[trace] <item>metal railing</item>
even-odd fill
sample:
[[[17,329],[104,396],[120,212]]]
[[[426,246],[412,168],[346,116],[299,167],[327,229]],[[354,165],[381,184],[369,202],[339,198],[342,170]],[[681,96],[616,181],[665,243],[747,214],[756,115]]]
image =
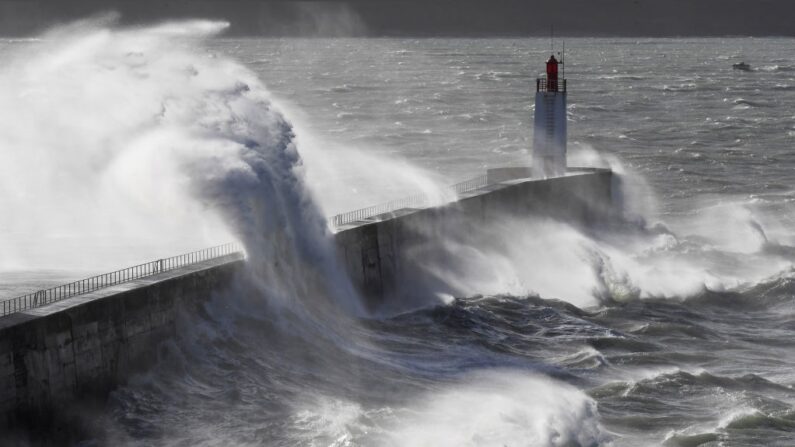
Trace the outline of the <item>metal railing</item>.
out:
[[[0,317],[41,306],[108,287],[152,276],[201,262],[244,253],[244,248],[238,243],[229,243],[185,254],[158,260],[72,282],[70,283],[5,300],[0,302]],[[406,208],[422,208],[430,205],[430,197],[425,194],[416,194],[381,204],[337,215],[331,218],[334,225],[338,227],[348,223],[359,221],[378,215]],[[483,175],[448,187],[447,192],[457,195],[487,186],[487,176]]]
[[[385,203],[364,208],[336,215],[331,218],[333,225],[337,227],[350,223],[364,220],[381,214],[390,213],[401,209],[410,208],[421,208],[428,207],[430,203],[430,197],[426,194],[421,193],[399,199],[393,200]],[[487,176],[484,175],[444,188],[449,192],[457,195],[487,186]]]
[[[537,92],[566,92],[567,90],[566,79],[559,79],[555,82],[554,80],[550,82],[547,78],[537,78],[536,82],[537,84]]]
[[[151,276],[193,264],[244,252],[243,247],[235,242],[226,244],[172,257],[162,259],[104,274],[95,276],[52,288],[40,290],[36,292],[3,301],[0,305],[0,316],[3,316],[44,305],[111,286]]]
[[[458,195],[464,193],[482,188],[488,185],[488,175],[483,175],[458,183],[449,187],[453,191]]]

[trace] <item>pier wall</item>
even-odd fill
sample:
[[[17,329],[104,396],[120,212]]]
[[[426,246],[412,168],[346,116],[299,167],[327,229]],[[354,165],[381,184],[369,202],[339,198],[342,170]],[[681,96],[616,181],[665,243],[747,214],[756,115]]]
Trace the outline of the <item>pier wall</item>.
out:
[[[39,426],[77,398],[94,396],[101,399],[133,372],[143,370],[155,360],[158,343],[173,337],[177,331],[176,317],[181,307],[198,305],[234,282],[245,266],[241,257],[231,257],[205,262],[60,301],[46,306],[0,318],[0,415],[0,424],[10,427],[28,424]],[[503,182],[465,194],[458,202],[430,209],[400,211],[341,229],[335,236],[341,260],[345,262],[353,282],[373,309],[377,309],[417,273],[405,255],[407,251],[444,234],[450,227],[462,222],[472,225],[481,225],[510,216],[536,215],[562,219],[574,224],[587,225],[597,220],[611,207],[612,173],[603,169],[563,177],[545,180],[505,179],[517,173],[493,172]]]
[[[213,293],[231,283],[245,263],[240,256],[232,256],[189,266],[175,271],[111,287],[35,309],[0,318],[0,414],[4,415],[0,422],[5,428],[49,426],[53,418],[62,418],[77,397],[103,397],[132,373],[146,369],[156,358],[156,349],[159,343],[174,336],[176,329],[175,321],[178,310],[183,306],[195,306],[210,298]]]
[[[612,213],[613,175],[611,171],[595,169],[564,177],[539,180],[516,179],[527,173],[528,168],[509,168],[505,170],[492,170],[488,173],[490,180],[503,182],[488,186],[445,206],[405,212],[387,216],[384,220],[358,225],[337,233],[337,245],[355,285],[360,289],[371,309],[375,310],[391,298],[406,299],[412,292],[412,283],[425,279],[407,254],[416,248],[443,239],[455,229],[483,226],[511,217],[535,216],[561,220],[573,225],[588,226],[598,222]]]

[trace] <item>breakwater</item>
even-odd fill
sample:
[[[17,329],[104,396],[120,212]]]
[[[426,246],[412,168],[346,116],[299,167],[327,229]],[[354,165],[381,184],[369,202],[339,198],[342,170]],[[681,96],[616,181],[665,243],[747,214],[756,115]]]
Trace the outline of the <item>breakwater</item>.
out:
[[[214,292],[228,286],[244,265],[242,255],[234,254],[186,266],[146,278],[134,280],[0,318],[0,413],[4,416],[0,421],[5,427],[27,426],[45,426],[65,413],[76,398],[101,398],[133,373],[145,370],[156,358],[156,348],[159,342],[175,335],[177,314],[183,305],[194,306],[208,300]]]
[[[362,294],[371,310],[375,310],[391,298],[404,296],[412,291],[405,288],[421,278],[422,272],[417,271],[404,254],[414,247],[442,238],[453,228],[462,224],[473,225],[486,225],[490,222],[512,216],[543,216],[579,225],[590,225],[612,211],[613,175],[610,170],[590,169],[573,172],[566,176],[540,180],[528,180],[529,168],[502,168],[488,171],[486,186],[459,194],[459,200],[444,206],[421,209],[404,209],[382,214],[363,221],[354,222],[341,228],[336,235],[336,242],[351,278]]]
[[[200,304],[210,299],[214,293],[230,286],[247,265],[240,253],[203,261],[95,290],[0,318],[0,422],[7,427],[41,424],[48,419],[57,421],[77,399],[100,399],[134,372],[145,370],[156,358],[156,346],[178,332],[177,317],[181,308]],[[341,224],[335,236],[340,258],[370,309],[376,311],[391,299],[400,298],[402,288],[420,274],[403,255],[410,248],[436,237],[458,221],[478,225],[508,216],[541,215],[583,225],[592,224],[611,209],[614,176],[609,170],[589,169],[570,172],[568,176],[539,180],[526,179],[526,167],[489,170],[483,187],[460,193],[458,201],[439,207],[419,209],[411,208],[394,209]]]

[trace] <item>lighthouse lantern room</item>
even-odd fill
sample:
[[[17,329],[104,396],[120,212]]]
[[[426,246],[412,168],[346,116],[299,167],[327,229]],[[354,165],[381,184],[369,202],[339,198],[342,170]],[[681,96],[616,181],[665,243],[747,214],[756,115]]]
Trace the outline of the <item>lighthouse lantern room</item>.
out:
[[[536,80],[536,87],[532,170],[533,176],[542,178],[560,176],[565,174],[567,165],[566,156],[567,146],[566,79],[559,75],[559,66],[563,66],[563,61],[559,62],[553,54],[546,63],[546,76]]]

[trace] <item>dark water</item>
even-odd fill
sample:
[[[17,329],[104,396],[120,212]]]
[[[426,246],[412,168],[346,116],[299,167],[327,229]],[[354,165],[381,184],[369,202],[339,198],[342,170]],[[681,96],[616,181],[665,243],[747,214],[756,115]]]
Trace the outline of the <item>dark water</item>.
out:
[[[475,297],[385,320],[356,321],[342,348],[322,334],[305,333],[303,328],[274,323],[271,314],[233,314],[227,321],[208,317],[226,312],[212,308],[202,317],[192,317],[185,339],[164,348],[160,366],[113,395],[110,405],[114,430],[126,442],[180,443],[294,445],[605,445],[791,445],[794,427],[791,342],[793,281],[783,278],[741,293],[704,292],[684,303],[652,299],[584,311],[560,301],[529,297]]]

